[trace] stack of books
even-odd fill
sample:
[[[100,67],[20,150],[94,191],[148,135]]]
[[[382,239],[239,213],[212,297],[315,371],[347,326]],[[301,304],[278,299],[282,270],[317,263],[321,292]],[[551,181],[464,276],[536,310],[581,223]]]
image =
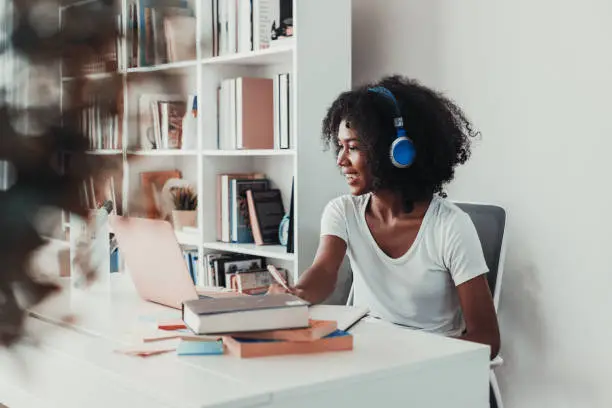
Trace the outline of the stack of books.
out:
[[[263,296],[248,296],[202,299],[188,301],[183,304],[182,315],[185,325],[197,335],[220,334],[226,352],[237,357],[244,358],[291,354],[302,354],[332,351],[353,350],[353,338],[351,334],[339,329],[335,321],[315,320],[310,318],[308,302],[290,294],[276,294]]]

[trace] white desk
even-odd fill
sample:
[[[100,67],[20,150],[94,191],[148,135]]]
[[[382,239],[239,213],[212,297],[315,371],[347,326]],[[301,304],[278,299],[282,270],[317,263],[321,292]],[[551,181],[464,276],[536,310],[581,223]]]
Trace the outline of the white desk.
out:
[[[38,348],[20,346],[18,355],[29,371],[30,377],[15,375],[19,366],[13,360],[14,354],[0,353],[0,400],[11,408],[39,406],[50,407],[221,407],[349,407],[400,406],[425,407],[484,408],[488,406],[489,349],[485,346],[404,329],[378,321],[365,320],[353,328],[354,351],[307,355],[241,359],[230,356],[177,356],[173,353],[143,358],[127,356],[113,352],[116,348],[133,341],[135,329],[148,323],[153,326],[155,318],[179,318],[180,312],[140,300],[122,276],[114,283],[110,294],[89,294],[83,297],[73,296],[68,289],[32,312],[46,321],[30,318],[27,325],[40,341]],[[79,319],[68,328],[51,324],[72,311]]]

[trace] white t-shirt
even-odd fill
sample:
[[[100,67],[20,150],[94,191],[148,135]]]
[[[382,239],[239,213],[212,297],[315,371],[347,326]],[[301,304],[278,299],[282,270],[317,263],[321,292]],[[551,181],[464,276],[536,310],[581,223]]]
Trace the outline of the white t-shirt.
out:
[[[456,287],[475,277],[488,272],[478,235],[469,216],[456,205],[436,195],[427,210],[416,238],[409,250],[398,258],[391,258],[380,249],[373,237],[365,220],[365,213],[371,194],[358,196],[345,195],[330,201],[325,208],[321,222],[321,235],[334,235],[347,242],[347,253],[353,273],[354,306],[368,306],[373,316],[399,324],[449,336],[460,335],[465,328]]]

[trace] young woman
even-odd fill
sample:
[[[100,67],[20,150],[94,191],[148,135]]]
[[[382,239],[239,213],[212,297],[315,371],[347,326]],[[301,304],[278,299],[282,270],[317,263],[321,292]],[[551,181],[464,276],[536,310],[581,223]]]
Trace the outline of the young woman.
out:
[[[346,253],[349,257],[354,283],[354,305],[368,305],[372,315],[397,324],[490,345],[492,358],[497,355],[500,345],[499,329],[491,295],[485,275],[488,271],[478,236],[469,216],[455,205],[444,198],[443,186],[453,179],[455,166],[465,163],[470,154],[470,138],[474,133],[462,110],[444,96],[409,79],[393,76],[342,94],[333,102],[323,122],[323,137],[327,145],[336,146],[337,164],[346,178],[351,194],[336,198],[327,205],[322,216],[320,245],[312,266],[304,272],[292,292],[305,300],[316,303],[323,301],[333,292],[339,268]],[[271,292],[283,291],[279,286],[273,286]]]

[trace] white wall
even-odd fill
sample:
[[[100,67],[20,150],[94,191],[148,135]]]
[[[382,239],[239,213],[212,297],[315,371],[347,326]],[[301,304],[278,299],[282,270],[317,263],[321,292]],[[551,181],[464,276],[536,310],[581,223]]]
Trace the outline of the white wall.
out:
[[[406,74],[445,92],[459,103],[483,133],[470,162],[464,166],[449,189],[452,198],[503,203],[509,211],[509,250],[500,308],[500,317],[505,365],[499,372],[506,407],[612,407],[612,271],[610,230],[612,226],[609,156],[612,149],[612,1],[518,0],[508,2],[484,0],[353,0],[353,72],[354,84],[390,73]]]

